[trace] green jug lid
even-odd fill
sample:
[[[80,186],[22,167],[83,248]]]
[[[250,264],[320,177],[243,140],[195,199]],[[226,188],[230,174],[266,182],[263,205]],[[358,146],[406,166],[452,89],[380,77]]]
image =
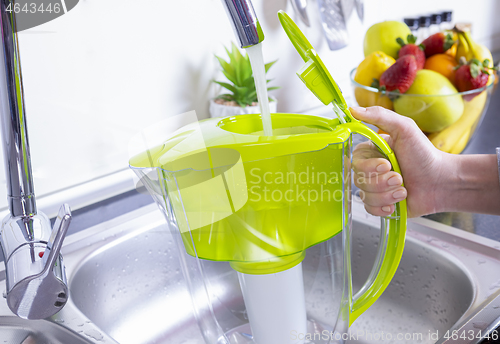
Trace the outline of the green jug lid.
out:
[[[346,114],[349,121],[353,120],[352,116],[350,113],[346,102],[339,87],[334,80],[319,56],[305,36],[294,22],[283,10],[278,12],[279,20],[288,37],[302,58],[307,63],[296,73],[299,77],[306,85],[325,106],[333,102],[336,105]]]

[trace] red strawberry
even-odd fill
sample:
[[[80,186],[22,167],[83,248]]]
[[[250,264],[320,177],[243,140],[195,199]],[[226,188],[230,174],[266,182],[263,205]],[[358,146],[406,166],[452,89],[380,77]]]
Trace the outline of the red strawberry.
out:
[[[380,85],[381,89],[385,89],[387,91],[393,91],[397,90],[401,93],[405,92],[409,89],[413,82],[415,78],[417,71],[417,63],[415,57],[412,55],[406,55],[401,57],[390,67],[381,75],[380,81]]]
[[[467,91],[484,87],[487,83],[489,78],[489,73],[487,68],[486,68],[489,62],[485,60],[483,64],[477,59],[471,59],[469,62],[461,61],[461,65],[459,67],[456,71],[455,78],[455,82],[457,89],[461,92]]]
[[[415,45],[416,37],[411,34],[407,36],[408,45],[404,43],[403,39],[397,37],[397,42],[401,45],[401,49],[399,51],[399,57],[407,55],[411,55],[415,56],[416,61],[418,70],[423,69],[425,62],[425,54],[421,45]]]
[[[420,44],[423,45],[425,54],[427,58],[433,55],[443,53],[450,49],[455,42],[453,39],[452,34],[449,33],[447,34],[440,32],[430,36]]]

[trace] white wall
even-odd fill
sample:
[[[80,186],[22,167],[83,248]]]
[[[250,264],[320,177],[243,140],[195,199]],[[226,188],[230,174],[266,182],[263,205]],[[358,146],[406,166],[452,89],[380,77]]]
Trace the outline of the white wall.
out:
[[[82,0],[74,9],[57,20],[20,33],[20,42],[30,140],[37,195],[44,195],[127,167],[127,145],[131,136],[144,127],[167,117],[195,109],[200,117],[207,117],[207,101],[219,91],[209,81],[215,77],[221,78],[213,54],[224,54],[223,45],[228,45],[234,37],[220,0],[137,0]],[[349,91],[348,72],[362,60],[362,42],[365,30],[374,22],[443,9],[453,9],[455,20],[472,22],[474,26],[473,36],[479,41],[495,49],[500,48],[499,2],[494,0],[482,0],[473,6],[466,0],[419,1],[365,0],[365,23],[361,25],[354,12],[349,23],[351,43],[347,48],[333,52],[329,51],[321,31],[316,2],[309,0],[308,14],[312,22],[311,29],[299,24],[318,51],[343,90]],[[303,64],[278,23],[276,12],[283,8],[296,19],[288,0],[254,0],[254,5],[266,36],[264,47],[265,61],[280,59],[268,75],[275,80],[271,84],[283,87],[273,94],[279,99],[279,111],[299,112],[321,105],[301,84],[295,73]],[[4,201],[4,188],[0,186],[0,208]]]

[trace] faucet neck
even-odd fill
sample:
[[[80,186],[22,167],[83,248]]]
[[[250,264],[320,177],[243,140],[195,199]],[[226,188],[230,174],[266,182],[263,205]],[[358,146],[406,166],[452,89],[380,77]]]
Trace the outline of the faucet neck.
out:
[[[246,48],[258,44],[264,40],[264,35],[260,24],[255,13],[251,0],[222,0],[222,2],[229,18],[238,41],[241,48]]]
[[[0,50],[0,62],[4,62],[4,68],[0,68],[0,116],[2,131],[2,141],[6,172],[7,191],[10,211],[12,216],[19,216],[23,217],[36,215],[37,211],[35,200],[30,151],[28,138],[23,86],[15,14],[6,11],[6,7],[11,2],[8,0],[0,0],[0,23],[2,31],[2,46]]]

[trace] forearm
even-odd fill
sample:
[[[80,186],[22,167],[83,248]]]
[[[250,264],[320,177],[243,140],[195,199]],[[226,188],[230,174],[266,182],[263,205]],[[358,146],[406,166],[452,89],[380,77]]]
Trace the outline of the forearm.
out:
[[[498,170],[498,161],[496,155],[448,155],[449,160],[443,179],[443,187],[440,193],[440,201],[443,207],[439,211],[454,212],[469,212],[500,215],[500,184]]]

